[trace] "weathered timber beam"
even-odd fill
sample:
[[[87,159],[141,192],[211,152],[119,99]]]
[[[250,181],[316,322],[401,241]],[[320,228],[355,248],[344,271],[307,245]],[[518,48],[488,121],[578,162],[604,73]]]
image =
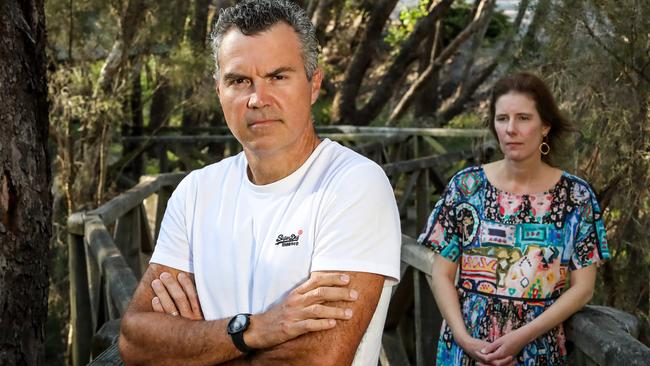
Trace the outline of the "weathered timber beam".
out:
[[[138,281],[119,250],[113,240],[102,220],[99,216],[92,215],[86,217],[85,234],[85,240],[88,244],[92,254],[96,260],[102,276],[105,280],[106,286],[109,286],[110,300],[116,308],[120,316],[124,314],[138,283]]]
[[[154,193],[164,186],[176,186],[182,179],[186,173],[169,173],[155,176],[146,176],[142,178],[139,184],[116,197],[98,208],[87,213],[87,215],[96,215],[100,216],[105,224],[109,225],[143,202],[145,198]]]
[[[397,134],[418,135],[440,137],[457,137],[480,138],[487,137],[490,132],[486,129],[462,129],[440,128],[406,128],[384,127],[349,126],[343,125],[339,126],[333,127],[344,133],[366,133],[370,132],[375,133],[386,133]]]
[[[456,152],[442,155],[413,159],[411,160],[393,163],[389,163],[382,166],[387,176],[391,176],[395,174],[411,172],[412,171],[426,169],[433,167],[438,167],[441,165],[447,165],[451,161],[456,161],[472,157],[471,152],[464,151],[462,152]]]
[[[421,245],[417,244],[416,239],[402,234],[401,260],[406,263],[412,266],[416,269],[430,276],[432,275],[432,268],[434,257],[434,252]]]
[[[594,306],[588,305],[569,319],[566,324],[567,336],[580,350],[597,364],[603,366],[612,366],[617,365],[636,366],[647,365],[650,358],[650,349],[634,337],[638,332],[638,320],[632,315],[610,307]]]

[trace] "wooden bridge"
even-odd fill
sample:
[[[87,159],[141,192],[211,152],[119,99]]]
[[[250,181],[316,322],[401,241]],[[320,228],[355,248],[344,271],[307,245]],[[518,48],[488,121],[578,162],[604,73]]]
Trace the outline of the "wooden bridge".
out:
[[[477,130],[362,128],[341,126],[336,128],[319,129],[319,135],[336,140],[371,158],[383,167],[394,189],[402,222],[401,281],[394,290],[386,320],[379,363],[383,366],[434,365],[436,340],[442,319],[431,293],[431,272],[433,256],[430,251],[416,244],[414,238],[424,226],[435,199],[443,190],[450,174],[468,164],[475,164],[488,160],[494,149],[486,148],[487,131]],[[119,331],[119,322],[151,257],[166,205],[171,193],[185,173],[167,173],[154,176],[143,176],[137,185],[94,210],[75,213],[68,218],[70,288],[73,365],[122,365],[116,344]],[[650,349],[637,340],[640,324],[634,316],[612,308],[595,306],[588,306],[567,321],[567,336],[571,350],[571,363],[577,365],[646,365],[650,357]],[[190,143],[193,148],[215,146],[225,157],[241,150],[231,135],[132,137],[128,141],[155,147],[162,172],[168,168],[167,153]]]

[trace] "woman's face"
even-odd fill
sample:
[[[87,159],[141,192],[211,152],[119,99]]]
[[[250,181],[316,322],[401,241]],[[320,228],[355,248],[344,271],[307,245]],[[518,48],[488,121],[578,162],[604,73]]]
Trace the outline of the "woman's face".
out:
[[[524,161],[532,159],[539,159],[541,155],[539,148],[544,136],[549,132],[550,126],[546,125],[541,119],[537,110],[534,100],[525,94],[515,92],[511,92],[501,96],[496,100],[495,107],[495,117],[494,124],[500,147],[506,159],[514,161]]]

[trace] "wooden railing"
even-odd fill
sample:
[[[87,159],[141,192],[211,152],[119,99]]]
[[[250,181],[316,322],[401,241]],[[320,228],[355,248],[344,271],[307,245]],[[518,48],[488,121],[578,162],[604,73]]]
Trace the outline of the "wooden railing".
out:
[[[68,218],[72,347],[73,365],[83,365],[93,358],[93,364],[121,365],[116,346],[120,320],[151,255],[167,201],[184,174],[178,173],[143,177],[138,185],[116,197],[95,210],[73,214]],[[367,154],[380,163],[389,177],[395,191],[405,234],[402,239],[401,266],[402,281],[394,290],[387,317],[380,356],[380,365],[433,365],[436,342],[442,319],[433,299],[430,286],[433,256],[430,251],[416,244],[413,238],[425,223],[435,196],[440,193],[448,177],[448,172],[468,160],[478,161],[476,150],[450,152],[429,156],[436,148],[436,142],[426,141],[423,136],[410,137],[396,136],[379,143],[356,140],[352,147]],[[567,336],[574,346],[572,357],[576,365],[645,365],[650,356],[650,350],[638,341],[639,323],[633,316],[611,308],[588,307],[572,317],[567,326]]]
[[[448,152],[449,146],[446,140],[473,140],[476,147],[482,146],[489,133],[484,129],[399,128],[342,126],[321,127],[316,128],[318,135],[323,138],[329,138],[358,151],[380,164],[411,159],[426,150],[440,154]],[[125,164],[138,156],[142,156],[147,151],[149,156],[155,157],[158,163],[158,171],[162,173],[171,172],[174,168],[168,157],[168,153],[174,154],[181,160],[187,158],[191,159],[200,156],[204,157],[204,163],[210,163],[235,154],[241,151],[241,146],[226,127],[205,127],[192,129],[168,128],[150,131],[150,135],[122,137],[123,142],[133,146],[134,153],[123,158]],[[202,149],[209,149],[210,155],[196,153]]]

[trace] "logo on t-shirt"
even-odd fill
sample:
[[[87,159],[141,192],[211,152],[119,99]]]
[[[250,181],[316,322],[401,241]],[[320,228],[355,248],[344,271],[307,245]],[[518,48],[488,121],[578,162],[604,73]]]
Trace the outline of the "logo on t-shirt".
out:
[[[299,243],[300,236],[304,232],[300,228],[296,234],[285,235],[281,234],[276,238],[276,242],[275,246],[280,245],[283,247],[290,246],[297,246]]]

